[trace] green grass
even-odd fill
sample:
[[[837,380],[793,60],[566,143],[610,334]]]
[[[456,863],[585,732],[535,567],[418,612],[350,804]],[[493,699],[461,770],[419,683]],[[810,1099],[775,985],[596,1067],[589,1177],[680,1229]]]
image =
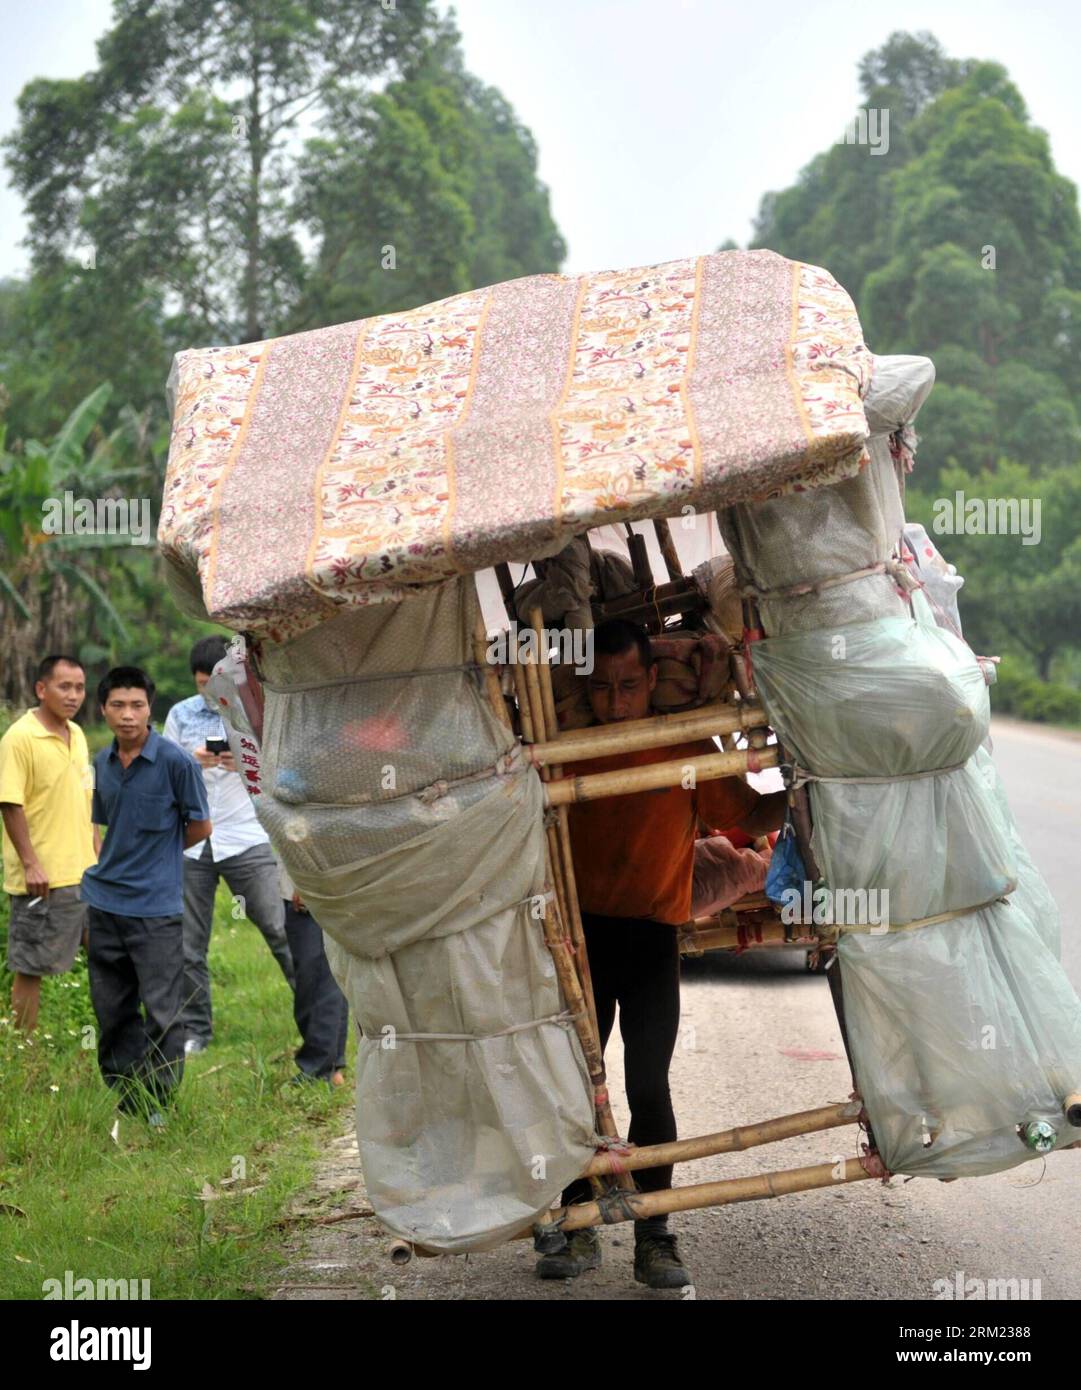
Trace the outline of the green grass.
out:
[[[0,964],[0,1298],[42,1298],[44,1280],[55,1278],[148,1279],[153,1299],[258,1298],[270,1290],[283,1263],[281,1218],[292,1197],[307,1185],[324,1144],[347,1128],[353,1087],[289,1086],[297,1038],[288,990],[259,932],[249,923],[230,920],[224,887],[218,897],[210,958],[215,1010],[215,1042],[207,1052],[190,1059],[165,1131],[153,1132],[139,1119],[117,1116],[114,1098],[98,1074],[92,1031],[95,1025],[83,953],[71,974],[44,979],[38,1031],[28,1040],[15,1032],[10,1016],[10,976]],[[0,943],[6,948],[8,902],[5,894],[0,909]],[[207,1185],[222,1194],[219,1200],[202,1200]]]

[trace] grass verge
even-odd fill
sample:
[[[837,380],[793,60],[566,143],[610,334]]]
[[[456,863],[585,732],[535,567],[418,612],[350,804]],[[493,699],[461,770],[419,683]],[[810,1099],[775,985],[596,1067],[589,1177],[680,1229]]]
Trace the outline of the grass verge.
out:
[[[224,885],[219,892],[210,956],[216,1035],[210,1050],[187,1061],[177,1100],[163,1131],[152,1131],[139,1119],[120,1116],[97,1070],[94,1019],[83,952],[71,974],[43,979],[39,1029],[29,1040],[16,1033],[10,1017],[10,976],[0,965],[0,1298],[38,1299],[48,1279],[144,1280],[153,1299],[259,1298],[271,1290],[281,1265],[282,1222],[290,1200],[307,1185],[325,1142],[347,1128],[353,1087],[291,1086],[296,1035],[289,991],[258,930],[245,920],[232,921]],[[8,899],[0,901],[0,945],[6,949]],[[350,1066],[356,1048],[351,1029]]]

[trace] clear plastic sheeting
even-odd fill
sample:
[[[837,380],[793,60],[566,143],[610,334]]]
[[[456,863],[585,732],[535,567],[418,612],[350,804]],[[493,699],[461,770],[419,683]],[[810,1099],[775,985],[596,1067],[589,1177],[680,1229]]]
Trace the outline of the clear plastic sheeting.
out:
[[[1060,1146],[1081,1138],[1081,1130],[1069,1126],[1061,1109],[1066,1096],[1077,1089],[1081,1054],[1081,1008],[1069,981],[1035,921],[1016,894],[1006,903],[936,925],[880,937],[844,933],[838,944],[849,1040],[857,1059],[857,1080],[883,1160],[891,1171],[931,1177],[979,1176],[1007,1169],[1033,1156],[1018,1134],[1019,1127],[1041,1120],[1055,1129]]]
[[[767,640],[754,645],[754,667],[758,687],[779,737],[804,770],[823,778],[883,778],[881,782],[811,781],[810,792],[813,825],[812,848],[826,882],[835,889],[874,891],[874,903],[888,901],[889,921],[899,924],[989,901],[1015,884],[1017,869],[1010,830],[997,801],[988,797],[985,779],[967,762],[986,737],[989,720],[988,694],[982,675],[968,647],[935,624],[919,593],[913,603],[922,620],[894,619]]]
[[[969,647],[935,624],[920,594],[913,599],[920,621],[909,616],[786,637],[770,638],[753,646],[753,666],[758,687],[769,708],[772,726],[805,767],[821,776],[898,776],[963,763],[985,739],[990,718],[986,685]]]
[[[719,519],[742,585],[756,591],[766,639],[750,646],[758,693],[787,752],[807,774],[813,826],[811,847],[825,886],[867,912],[865,920],[839,916],[838,962],[856,1078],[882,1159],[891,1172],[949,1178],[998,1172],[1035,1156],[1022,1134],[1033,1121],[1050,1126],[1060,1146],[1081,1138],[1062,1113],[1065,1097],[1081,1089],[1081,1005],[1058,960],[1058,914],[1046,886],[1024,848],[987,749],[989,706],[983,671],[966,643],[939,624],[922,591],[907,600],[893,569],[786,597],[776,591],[839,578],[871,566],[894,564],[904,556],[903,475],[915,440],[910,424],[934,377],[926,358],[876,359],[865,408],[872,431],[868,466],[861,476],[801,497],[731,508]]]
[[[537,773],[523,764],[509,730],[494,719],[471,661],[476,598],[471,581],[456,581],[428,597],[352,611],[281,645],[263,644],[260,654],[266,697],[258,814],[296,887],[327,936],[328,958],[359,1025],[356,1128],[367,1190],[379,1220],[400,1236],[443,1252],[492,1247],[539,1217],[594,1153],[593,1111],[588,1076],[542,933],[546,896],[542,793]]]
[[[872,433],[867,445],[869,461],[856,476],[823,489],[725,509],[717,515],[725,545],[735,559],[739,584],[765,592],[862,570],[889,560],[904,524],[900,465],[891,453],[889,434],[902,429],[913,419],[934,383],[934,364],[921,356],[873,357],[872,379],[863,404]],[[902,594],[888,573],[865,576],[815,594],[792,598],[758,599],[765,632],[773,636],[900,615],[906,612]]]

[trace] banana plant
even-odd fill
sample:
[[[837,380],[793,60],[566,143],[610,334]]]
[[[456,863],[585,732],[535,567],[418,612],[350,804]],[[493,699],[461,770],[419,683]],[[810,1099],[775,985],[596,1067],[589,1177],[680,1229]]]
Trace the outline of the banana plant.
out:
[[[106,382],[80,401],[51,441],[25,440],[19,449],[8,448],[6,424],[0,420],[0,638],[9,654],[18,656],[35,648],[40,635],[27,629],[48,630],[56,646],[70,646],[69,635],[78,632],[84,646],[128,640],[128,630],[109,593],[110,581],[120,577],[118,537],[45,532],[43,525],[46,508],[71,491],[75,496],[97,499],[123,492],[150,497],[160,495],[167,432],[150,437],[150,418],[125,405],[111,431],[105,432],[100,422],[110,400],[111,388]],[[26,676],[14,672],[8,686],[25,695]]]

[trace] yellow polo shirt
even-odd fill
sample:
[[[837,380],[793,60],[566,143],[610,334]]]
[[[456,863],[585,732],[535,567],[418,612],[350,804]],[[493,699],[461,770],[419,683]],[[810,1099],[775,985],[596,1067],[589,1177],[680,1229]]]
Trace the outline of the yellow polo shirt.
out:
[[[92,776],[85,737],[80,727],[69,721],[70,743],[46,729],[33,711],[26,712],[0,739],[0,801],[24,806],[31,842],[53,888],[79,884],[85,869],[96,862],[90,816]],[[3,834],[4,889],[13,895],[28,892],[22,863],[5,830]]]

